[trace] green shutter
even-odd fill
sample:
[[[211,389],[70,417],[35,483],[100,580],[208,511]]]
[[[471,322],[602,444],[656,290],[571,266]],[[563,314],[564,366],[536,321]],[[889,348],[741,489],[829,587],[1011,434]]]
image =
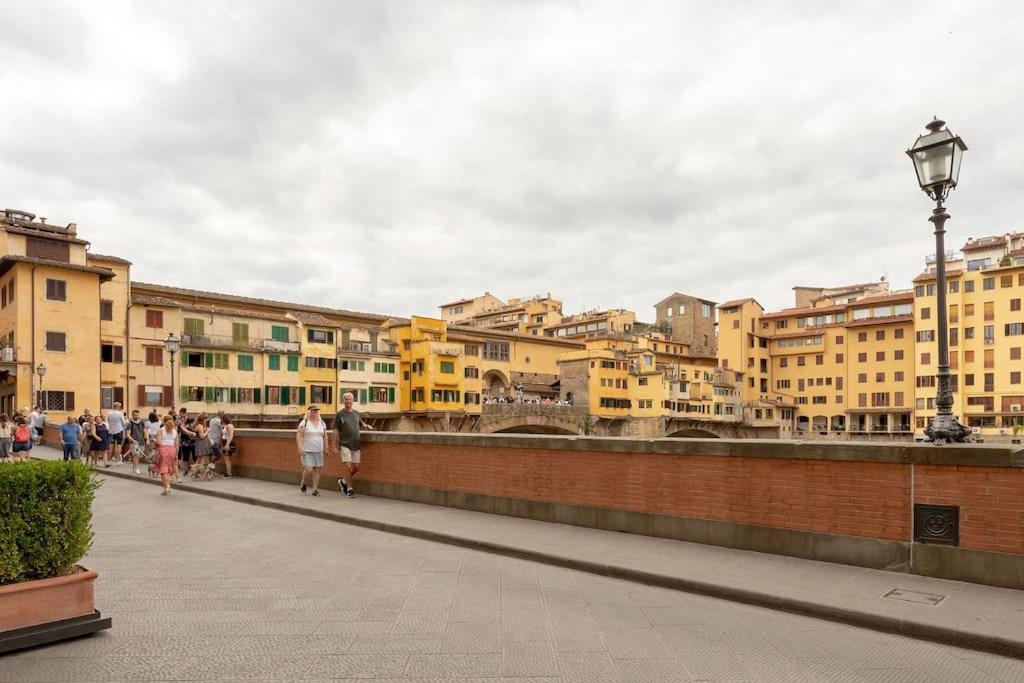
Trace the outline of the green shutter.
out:
[[[297,372],[299,368],[299,356],[288,356],[287,367],[288,371]]]
[[[350,330],[345,329],[341,331],[341,347],[344,349],[348,349],[350,344]]]
[[[208,403],[213,402],[214,398],[214,388],[207,385],[204,389],[204,401]]]
[[[206,352],[204,355],[204,368],[214,368],[214,358],[212,352]]]
[[[333,331],[328,331],[327,334],[327,343],[329,344],[333,344],[334,342],[334,335]]]
[[[280,354],[270,354],[268,360],[268,370],[280,370]]]
[[[231,387],[229,390],[229,403],[238,403],[238,395],[237,388]]]
[[[388,390],[388,402],[390,403],[394,403],[395,399],[395,388],[393,387],[389,387]]]
[[[287,327],[281,326],[272,326],[272,339],[276,341],[287,342],[289,341],[289,331]]]
[[[180,401],[184,402],[189,400],[189,386],[182,386],[180,390]]]
[[[261,404],[261,392],[260,388],[256,388],[253,390],[254,394],[253,402],[256,404]]]
[[[298,405],[302,406],[306,405],[306,389],[303,385],[303,387],[298,387],[298,402],[297,400]]]
[[[280,405],[288,405],[290,402],[290,387],[282,386],[280,389]]]
[[[247,355],[239,354],[237,357],[237,362],[238,370],[243,371],[252,371],[254,367],[253,359],[253,355]]]
[[[265,384],[264,389],[264,395],[263,393],[265,405],[269,398],[269,386]]]
[[[367,404],[367,390],[364,388],[359,388],[359,404],[363,405]]]

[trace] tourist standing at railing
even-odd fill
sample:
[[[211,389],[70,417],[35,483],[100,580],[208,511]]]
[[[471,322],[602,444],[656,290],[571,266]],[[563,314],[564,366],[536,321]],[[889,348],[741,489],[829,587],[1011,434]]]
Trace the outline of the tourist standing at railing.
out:
[[[319,408],[314,405],[309,407],[304,418],[300,422],[296,431],[296,443],[303,469],[300,480],[300,492],[305,494],[308,480],[313,488],[312,495],[317,496],[321,469],[324,465],[324,454],[328,446],[326,423],[321,418]]]
[[[235,428],[230,417],[224,414],[221,419],[223,434],[223,441],[221,451],[225,467],[225,477],[229,478],[232,477],[232,468],[231,459],[238,448],[234,441]]]
[[[342,493],[354,499],[354,478],[359,469],[361,460],[360,439],[360,428],[372,431],[373,427],[363,421],[359,413],[353,409],[354,397],[350,391],[343,395],[343,408],[335,415],[334,426],[337,450],[342,460],[343,467],[347,466],[348,476],[337,479]]]
[[[223,430],[222,419],[224,415],[224,411],[218,411],[217,415],[206,424],[209,433],[209,437],[211,446],[210,455],[214,460],[221,456],[221,449],[223,434]]]
[[[157,433],[157,441],[158,459],[156,469],[160,476],[163,487],[162,495],[169,495],[171,491],[171,478],[177,471],[177,457],[179,433],[175,425],[175,419],[168,415],[163,421],[161,426]]]
[[[65,422],[60,425],[61,438],[63,450],[63,461],[75,460],[79,460],[81,452],[81,435],[82,429],[73,416],[68,415]]]

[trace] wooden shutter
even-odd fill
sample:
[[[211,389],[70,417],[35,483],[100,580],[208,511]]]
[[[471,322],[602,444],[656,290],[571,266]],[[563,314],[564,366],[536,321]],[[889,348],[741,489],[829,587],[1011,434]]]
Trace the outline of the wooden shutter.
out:
[[[137,406],[146,406],[146,397],[145,386],[141,384],[137,386]]]
[[[75,392],[65,392],[65,410],[70,412],[75,410]]]
[[[163,386],[162,406],[172,406],[174,403],[172,388],[169,386]]]
[[[214,397],[214,388],[211,386],[204,386],[203,389],[203,393],[204,401],[208,403],[213,401]]]
[[[389,387],[388,390],[388,402],[390,403],[394,403],[395,399],[395,388],[393,387]]]
[[[269,386],[265,385],[264,388],[264,403],[267,403],[269,400]]]
[[[114,402],[120,403],[123,409],[125,403],[124,398],[124,387],[115,387],[113,390]],[[68,392],[69,394],[73,394],[73,392]]]
[[[364,388],[359,388],[359,403],[364,406],[367,402],[367,390]]]
[[[190,400],[190,391],[191,387],[186,385],[181,387],[180,392],[180,401],[183,402]]]
[[[371,349],[374,353],[377,351],[378,338],[378,333],[372,330],[369,334],[370,339]]]
[[[253,401],[256,405],[261,403],[261,392],[260,388],[253,388]]]
[[[229,403],[238,403],[238,389],[232,386],[229,390]]]
[[[303,385],[302,387],[298,387],[298,397],[297,404],[302,406],[306,405],[306,389]]]
[[[329,344],[333,344],[334,342],[334,333],[333,331],[329,331],[325,334],[327,334],[327,343]]]
[[[206,352],[204,355],[204,368],[214,368],[214,354],[211,352]]]
[[[123,347],[119,345],[113,345],[113,363],[123,363]]]
[[[288,405],[290,397],[290,387],[282,386],[280,389],[280,405]]]

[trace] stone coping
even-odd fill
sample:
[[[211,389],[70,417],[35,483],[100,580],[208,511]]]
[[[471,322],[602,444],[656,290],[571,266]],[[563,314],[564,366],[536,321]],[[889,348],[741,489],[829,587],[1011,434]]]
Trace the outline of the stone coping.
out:
[[[901,442],[838,442],[762,439],[714,439],[606,437],[518,434],[487,434],[432,432],[363,432],[361,439],[370,444],[395,443],[449,446],[588,452],[632,453],[676,455],[871,462],[901,464],[1008,467],[1024,467],[1024,447],[993,444],[954,444],[942,446]],[[291,430],[259,429],[237,429],[236,436],[247,438],[295,439],[295,432]]]

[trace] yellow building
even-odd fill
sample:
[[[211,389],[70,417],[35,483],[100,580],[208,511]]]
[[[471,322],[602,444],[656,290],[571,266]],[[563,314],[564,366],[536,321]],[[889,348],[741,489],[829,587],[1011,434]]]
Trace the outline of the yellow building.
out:
[[[489,292],[485,292],[484,294],[476,297],[457,300],[440,306],[442,320],[450,324],[462,324],[468,322],[475,316],[479,314],[505,306],[505,303]]]
[[[635,312],[623,309],[609,309],[598,311],[590,311],[569,316],[563,316],[558,323],[547,326],[543,331],[544,336],[569,339],[584,339],[588,337],[599,337],[611,333],[632,333],[636,322]]]
[[[105,262],[90,262],[87,253],[88,242],[79,238],[75,224],[60,227],[51,225],[29,213],[9,209],[0,214],[0,411],[8,414],[39,402],[53,420],[62,420],[66,414],[75,414],[84,406],[99,406],[104,376],[101,366],[101,293],[103,285],[118,276]],[[110,327],[104,327],[103,333],[114,333]]]
[[[950,368],[954,399],[953,414],[982,437],[1011,437],[1015,426],[1024,424],[1024,394],[1022,348],[1024,344],[1024,315],[1021,302],[1024,297],[1024,232],[968,240],[960,254],[946,254],[947,266]],[[934,261],[933,255],[926,260],[926,271],[914,279],[916,343],[914,351],[916,364],[915,433],[919,435],[934,416],[938,354]]]

